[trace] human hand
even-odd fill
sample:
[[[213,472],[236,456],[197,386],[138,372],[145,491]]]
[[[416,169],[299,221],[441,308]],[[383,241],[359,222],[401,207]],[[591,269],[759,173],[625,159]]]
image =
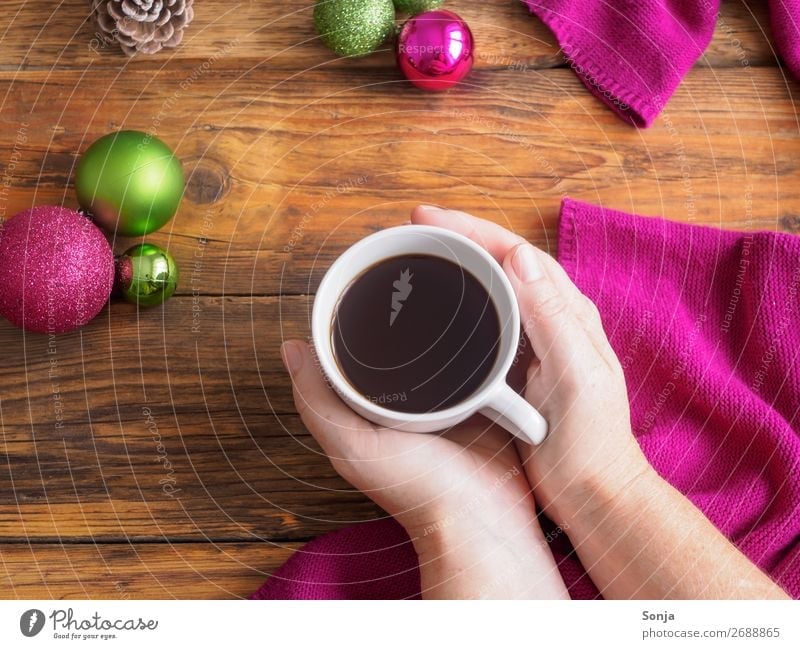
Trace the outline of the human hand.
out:
[[[345,405],[326,383],[306,343],[288,340],[281,348],[283,360],[292,377],[295,404],[306,427],[317,440],[339,474],[404,525],[419,555],[423,593],[427,597],[466,598],[485,597],[566,598],[566,591],[536,518],[535,504],[515,446],[507,432],[477,416],[441,435],[415,434],[380,427],[365,420]]]
[[[631,431],[627,393],[621,366],[604,332],[599,314],[594,304],[579,291],[555,259],[499,225],[456,211],[420,206],[412,213],[412,222],[442,227],[465,235],[486,249],[501,263],[513,286],[518,300],[524,332],[530,342],[536,357],[528,369],[524,396],[549,422],[549,435],[537,448],[518,443],[528,478],[539,503],[557,524],[568,525],[582,508],[593,507],[595,498],[611,498],[640,475],[651,470]]]
[[[687,498],[662,479],[649,465],[632,434],[626,388],[621,367],[605,336],[597,309],[583,296],[554,259],[501,227],[463,213],[420,207],[411,216],[414,223],[445,227],[465,235],[486,248],[501,262],[516,292],[525,331],[536,357],[528,369],[525,396],[547,418],[550,428],[548,437],[537,448],[518,442],[528,478],[536,496],[552,519],[567,531],[577,553],[601,593],[608,598],[685,599],[712,598],[786,598],[786,593],[724,537]]]

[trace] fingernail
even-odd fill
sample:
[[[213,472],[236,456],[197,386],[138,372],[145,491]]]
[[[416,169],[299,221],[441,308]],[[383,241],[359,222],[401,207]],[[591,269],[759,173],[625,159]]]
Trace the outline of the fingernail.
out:
[[[440,208],[435,206],[427,205],[423,205],[425,204],[418,206],[421,208],[430,211],[444,211]]]
[[[296,373],[300,368],[303,362],[302,353],[297,344],[288,340],[281,345],[281,354],[284,365],[291,375],[292,374]]]
[[[534,281],[542,277],[542,267],[540,263],[535,250],[530,244],[520,244],[517,248],[512,260],[512,265],[515,272],[522,282],[529,282]]]

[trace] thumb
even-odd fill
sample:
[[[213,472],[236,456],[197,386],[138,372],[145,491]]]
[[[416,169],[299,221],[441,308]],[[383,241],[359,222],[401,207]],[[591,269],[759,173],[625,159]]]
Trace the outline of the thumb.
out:
[[[358,444],[359,437],[371,433],[372,426],[348,407],[334,392],[328,385],[320,369],[315,362],[308,344],[301,341],[290,340],[283,343],[281,347],[281,355],[285,366],[291,375],[294,401],[298,412],[305,426],[331,459],[348,459],[354,454],[354,446]]]
[[[581,325],[570,306],[570,297],[563,294],[558,284],[553,281],[546,268],[546,260],[541,257],[547,254],[528,243],[521,243],[508,252],[504,260],[503,267],[514,289],[519,306],[523,329],[531,344],[538,359],[544,363],[552,362],[560,364],[572,364],[589,343],[585,330]]]

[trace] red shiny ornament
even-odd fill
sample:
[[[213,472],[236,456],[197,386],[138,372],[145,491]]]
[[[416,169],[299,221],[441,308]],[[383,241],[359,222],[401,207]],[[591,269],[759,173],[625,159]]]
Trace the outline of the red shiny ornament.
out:
[[[97,315],[109,298],[114,277],[114,258],[110,247],[102,232],[87,218],[73,210],[54,206],[40,206],[17,214],[4,223],[0,229],[0,314],[17,326],[33,332],[57,334],[81,327]]]
[[[421,89],[435,92],[447,90],[465,77],[471,69],[474,61],[474,43],[472,34],[466,22],[453,12],[442,10],[433,10],[414,16],[406,22],[401,31],[396,44],[396,55],[399,67],[408,80]]]

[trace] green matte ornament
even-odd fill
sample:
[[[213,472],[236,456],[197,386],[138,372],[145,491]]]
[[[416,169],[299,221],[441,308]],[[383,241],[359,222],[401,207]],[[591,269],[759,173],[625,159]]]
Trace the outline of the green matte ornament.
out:
[[[423,12],[439,8],[444,4],[444,0],[393,0],[397,11],[405,13],[413,16]]]
[[[75,185],[79,204],[95,221],[109,233],[125,236],[141,236],[159,229],[176,214],[185,187],[184,174],[179,160],[168,146],[158,138],[143,132],[128,130],[109,134],[95,141],[82,156],[76,170]]]
[[[314,11],[315,26],[323,42],[338,55],[346,57],[357,57],[366,55],[372,52],[386,40],[395,31],[395,9],[392,0],[317,0]]]
[[[179,275],[177,266],[170,253],[152,244],[144,243],[130,248],[117,259],[115,285],[128,302],[144,307],[158,306],[171,297],[177,286]]]

